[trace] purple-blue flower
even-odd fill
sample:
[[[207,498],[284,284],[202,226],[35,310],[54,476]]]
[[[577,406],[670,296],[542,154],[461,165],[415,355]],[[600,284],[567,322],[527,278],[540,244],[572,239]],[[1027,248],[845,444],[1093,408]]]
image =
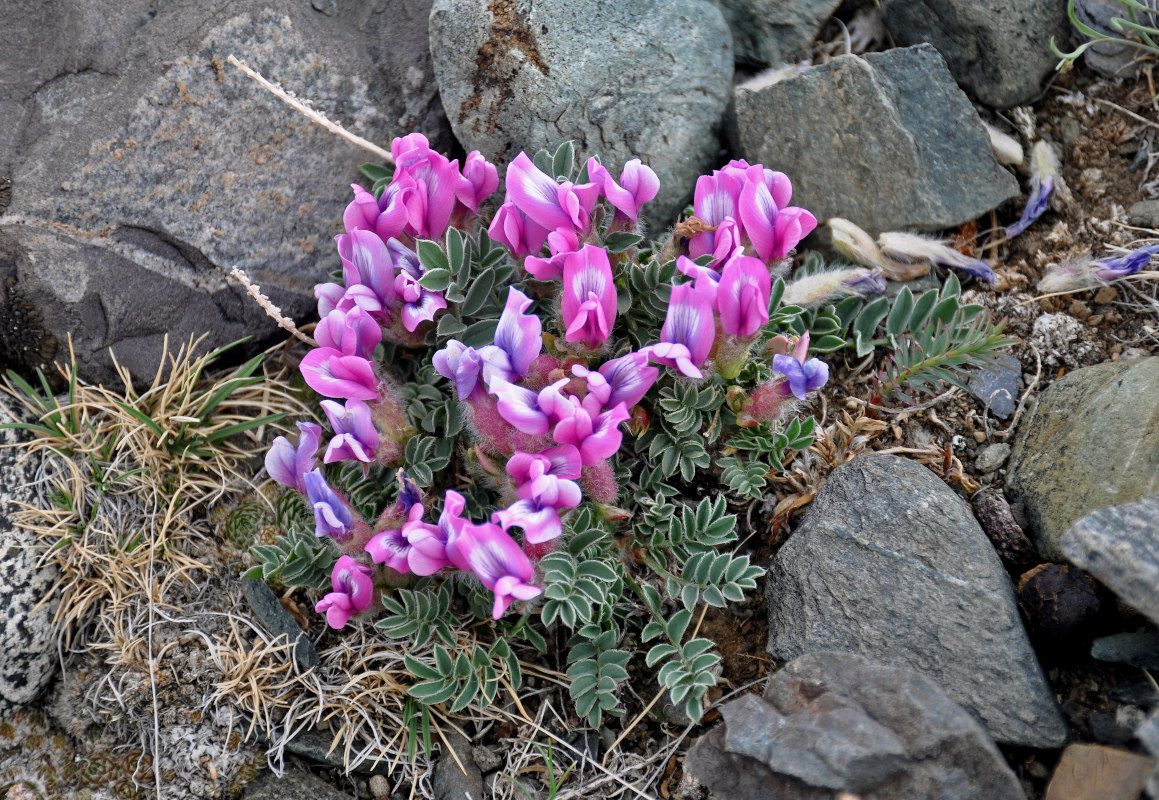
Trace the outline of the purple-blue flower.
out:
[[[540,354],[543,345],[541,321],[537,315],[524,313],[534,302],[514,287],[510,287],[504,309],[496,328],[493,345],[484,346],[479,352],[484,361],[484,376],[488,383],[493,375],[508,381],[518,381],[526,375],[532,362]]]
[[[1093,272],[1100,280],[1110,282],[1137,273],[1148,265],[1153,255],[1159,252],[1159,243],[1137,249],[1121,257],[1097,260],[1092,263]]]
[[[821,388],[828,381],[829,371],[827,363],[817,358],[806,359],[809,343],[809,335],[807,331],[797,342],[789,355],[775,354],[773,364],[774,370],[786,375],[789,393],[801,400],[805,400],[807,392]]]
[[[265,466],[269,475],[278,482],[303,493],[306,489],[302,478],[316,466],[315,454],[320,441],[321,427],[315,423],[299,422],[300,435],[296,445],[291,445],[286,437],[280,436],[274,441],[265,457]]]
[[[444,348],[436,352],[433,358],[433,365],[439,374],[454,382],[460,401],[466,401],[477,391],[485,391],[481,379],[484,368],[484,358],[480,352],[463,344],[457,340],[450,340]]]
[[[304,483],[308,500],[314,514],[316,525],[316,534],[319,538],[329,536],[339,543],[347,542],[351,535],[354,522],[352,512],[346,503],[328,486],[319,468],[304,475]]]
[[[343,629],[351,617],[358,613],[369,609],[373,602],[374,588],[371,568],[344,555],[337,560],[332,572],[332,590],[315,605],[316,613],[325,613],[328,625],[335,629]]]
[[[603,363],[597,372],[578,364],[572,367],[573,374],[587,381],[588,391],[583,404],[592,413],[596,414],[622,403],[629,409],[638,403],[659,376],[659,369],[648,365],[648,354],[642,350]]]
[[[1060,166],[1058,160],[1049,144],[1040,140],[1033,146],[1030,159],[1031,189],[1029,197],[1019,221],[1005,230],[1006,236],[1011,239],[1023,232],[1046,211],[1052,190],[1059,179]]]
[[[696,285],[687,283],[673,287],[664,325],[661,334],[661,343],[648,347],[649,357],[654,362],[676,367],[685,377],[702,378],[703,374],[698,367],[706,361],[715,339],[715,322],[712,299],[705,290]]]
[[[372,462],[380,443],[380,437],[374,424],[369,406],[362,400],[348,400],[344,406],[332,400],[322,400],[321,404],[335,433],[328,444],[323,461],[328,464],[340,460],[352,459],[368,464]]]

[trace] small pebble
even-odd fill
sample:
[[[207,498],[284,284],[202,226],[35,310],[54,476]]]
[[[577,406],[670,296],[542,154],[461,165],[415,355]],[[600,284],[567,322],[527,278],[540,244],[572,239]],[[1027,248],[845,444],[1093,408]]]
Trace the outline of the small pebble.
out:
[[[976,442],[980,444],[986,441],[986,435],[984,431],[974,431],[972,435]]]
[[[1041,564],[1022,575],[1018,582],[1017,593],[1019,602],[1033,630],[1058,643],[1064,643],[1069,647],[1074,645],[1074,638],[1088,632],[1102,610],[1102,600],[1096,583],[1089,573],[1079,568],[1058,564]]]
[[[999,493],[991,491],[983,491],[975,495],[971,502],[972,509],[979,523],[1009,571],[1015,575],[1020,575],[1037,563],[1038,557],[1032,544],[1015,518],[1010,507],[1004,497]]]
[[[1012,449],[1010,445],[1005,443],[996,443],[980,450],[975,460],[975,469],[984,474],[992,472],[1002,466],[1006,461],[1011,453]]]
[[[383,800],[390,797],[390,787],[389,782],[386,777],[379,775],[374,775],[370,777],[369,786],[372,796],[377,800]]]
[[[1106,286],[1099,289],[1094,296],[1094,302],[1100,305],[1104,305],[1114,301],[1119,296],[1117,291],[1114,287]]]

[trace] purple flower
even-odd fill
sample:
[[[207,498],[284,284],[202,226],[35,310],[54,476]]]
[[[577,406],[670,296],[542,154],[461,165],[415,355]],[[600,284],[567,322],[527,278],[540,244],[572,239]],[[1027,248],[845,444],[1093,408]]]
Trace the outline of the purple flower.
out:
[[[454,382],[460,401],[466,401],[477,391],[482,390],[481,377],[484,366],[483,356],[473,348],[464,345],[456,340],[450,340],[444,348],[436,352],[433,357],[433,365],[440,375]]]
[[[685,256],[677,256],[677,269],[686,276],[694,279],[694,284],[704,279],[712,288],[713,297],[721,278],[721,273],[709,266],[701,266],[691,259]]]
[[[347,355],[334,348],[322,347],[310,351],[301,361],[300,368],[307,385],[325,397],[371,401],[380,399],[379,382],[371,362],[365,358]]]
[[[421,520],[425,510],[421,504],[413,504],[409,511],[407,522],[399,529],[386,530],[376,534],[367,542],[365,549],[375,563],[383,564],[402,575],[410,572],[409,557],[413,546],[407,534],[408,527],[417,524],[422,525]]]
[[[335,629],[343,629],[351,617],[370,608],[373,601],[374,588],[371,568],[344,555],[337,560],[332,572],[332,590],[314,606],[317,613],[325,613],[328,625]]]
[[[774,370],[786,376],[790,393],[800,400],[806,399],[806,393],[822,387],[828,381],[829,369],[825,362],[817,358],[806,359],[809,343],[809,335],[807,331],[798,341],[791,353],[787,355],[775,354],[773,364]]]
[[[448,550],[448,543],[454,538],[456,527],[467,521],[460,516],[465,507],[465,500],[461,494],[449,489],[445,496],[443,511],[436,526],[416,520],[409,521],[403,528],[411,548],[408,554],[408,563],[411,571],[415,574],[423,576],[431,575],[448,566],[454,566],[467,571],[469,567],[465,561],[457,562],[452,558],[452,551]]]
[[[354,523],[352,512],[346,503],[328,486],[319,468],[305,474],[303,480],[306,490],[307,497],[314,514],[316,525],[316,537],[332,537],[338,543],[349,541]]]
[[[579,250],[579,238],[573,229],[559,229],[548,234],[547,241],[551,255],[547,258],[530,255],[524,260],[524,269],[535,279],[543,282],[561,280],[563,276],[563,270],[567,257]]]
[[[273,442],[265,457],[265,467],[271,478],[299,492],[305,493],[303,477],[316,466],[315,454],[320,441],[321,427],[315,423],[299,422],[300,435],[296,446],[291,444],[286,437],[280,436]]]
[[[1111,282],[1136,273],[1148,265],[1153,255],[1159,252],[1159,245],[1149,245],[1135,250],[1122,257],[1097,260],[1091,263],[1094,275],[1102,281]]]
[[[320,320],[315,331],[315,339],[321,347],[336,349],[347,355],[369,358],[383,337],[381,325],[364,310],[357,306],[347,311],[333,310]]]
[[[456,197],[472,214],[477,213],[480,205],[488,197],[498,188],[499,180],[496,166],[487,161],[479,151],[475,150],[468,155],[465,161],[462,172],[463,178],[456,193]]]
[[[343,280],[347,288],[359,285],[369,287],[383,308],[391,307],[395,304],[394,281],[394,264],[385,242],[374,233],[366,230],[356,230],[347,235],[338,235],[335,239],[343,266]]]
[[[581,365],[573,365],[572,374],[587,380],[588,393],[583,402],[595,414],[611,408],[621,403],[629,410],[640,401],[659,376],[659,370],[648,365],[648,354],[643,351],[637,351],[604,363],[596,373]]]
[[[531,390],[508,382],[497,376],[488,384],[489,392],[498,398],[497,408],[500,415],[505,421],[521,432],[534,436],[544,435],[554,425],[571,414],[575,407],[560,394],[560,388],[568,382],[566,378],[544,388],[537,394]]]
[[[576,407],[573,414],[557,423],[552,434],[556,442],[563,445],[571,445],[578,448],[583,466],[590,466],[606,459],[618,451],[622,441],[622,434],[618,426],[631,416],[622,402],[610,410],[594,416],[587,408]]]
[[[845,286],[863,296],[885,293],[887,286],[886,281],[880,268],[869,270],[861,270],[842,281]]]
[[[539,253],[548,237],[549,229],[542,226],[529,217],[509,199],[500,206],[487,230],[489,238],[507,247],[514,257],[520,258]]]
[[[448,546],[448,553],[453,549],[456,554],[456,562],[463,562],[495,596],[493,618],[499,619],[514,600],[530,600],[542,593],[541,589],[530,584],[534,576],[534,568],[527,556],[513,539],[497,525],[492,523],[476,524],[461,519],[457,524],[454,538]]]
[[[609,260],[605,250],[585,244],[580,251],[567,256],[564,267],[561,311],[566,330],[565,338],[569,342],[583,342],[586,347],[593,350],[598,348],[606,342],[616,316],[617,296]]]
[[[418,238],[441,239],[449,224],[456,198],[456,191],[460,188],[463,178],[459,171],[457,161],[448,161],[444,156],[429,149],[429,143],[422,134],[412,133],[405,137],[394,139],[391,147],[396,166],[393,181],[410,187],[400,195],[407,212],[407,231]]]
[[[740,196],[738,209],[743,228],[759,257],[764,261],[784,258],[809,233],[817,226],[816,218],[808,211],[795,207],[779,207],[764,179],[765,168],[756,165],[746,173],[747,180]],[[787,183],[786,178],[779,187],[782,192]]]
[[[570,229],[586,234],[590,224],[590,213],[599,196],[600,188],[594,183],[576,185],[566,181],[561,184],[537,168],[526,154],[521,152],[508,168],[506,176],[507,197],[526,215],[547,230]]]
[[[328,445],[323,461],[328,464],[338,460],[353,459],[368,464],[373,461],[375,453],[380,443],[379,435],[373,422],[369,406],[361,400],[348,400],[344,406],[332,400],[322,400],[321,404],[335,433]]]
[[[494,337],[494,344],[483,347],[479,352],[485,363],[484,369],[485,377],[489,382],[492,375],[496,375],[508,381],[517,381],[526,376],[532,363],[542,350],[542,323],[537,315],[524,313],[534,302],[514,287],[510,287],[504,310],[498,322]]]
[[[769,320],[768,305],[770,300],[771,284],[768,268],[758,259],[737,255],[724,266],[716,298],[716,305],[720,315],[721,328],[725,333],[742,338],[752,338]]]
[[[573,479],[580,477],[580,454],[575,447],[561,446],[538,455],[516,452],[509,461],[506,469],[512,479],[519,500],[507,508],[494,513],[493,521],[501,524],[504,530],[516,527],[523,528],[525,543],[539,544],[559,537],[562,533],[562,524],[558,511],[576,507],[582,501],[582,492]]]
[[[378,199],[357,184],[350,185],[355,195],[354,199],[347,207],[343,216],[344,226],[347,234],[352,234],[357,230],[373,232],[383,241],[402,234],[407,224],[407,212],[404,202],[404,185],[397,183],[391,183]]]
[[[1058,160],[1049,144],[1040,140],[1032,148],[1030,161],[1031,188],[1028,200],[1019,221],[1005,230],[1006,236],[1012,238],[1022,233],[1045,212],[1049,204],[1050,196],[1055,184],[1060,178],[1060,166]]]
[[[638,159],[631,159],[625,165],[618,184],[612,177],[608,170],[596,158],[590,158],[587,164],[588,174],[592,182],[599,186],[602,194],[620,214],[636,223],[641,207],[655,198],[659,190],[659,181],[655,172]]]
[[[729,167],[710,176],[701,176],[697,181],[694,197],[694,210],[696,218],[710,225],[719,227],[727,219],[733,219],[734,225],[739,218],[737,208],[744,185],[744,172],[736,167]],[[691,237],[689,244],[690,254],[694,259],[706,254],[717,254],[717,237],[715,231],[707,231]]]
[[[650,358],[653,362],[675,367],[687,377],[702,378],[704,374],[697,368],[707,360],[715,339],[715,323],[711,298],[701,287],[686,283],[673,287],[664,325],[661,332],[661,342],[648,348]]]
[[[422,322],[432,321],[437,312],[448,307],[442,292],[433,292],[422,287],[419,282],[425,273],[416,254],[396,239],[393,239],[387,244],[399,269],[399,273],[394,280],[395,293],[403,303],[401,314],[403,324],[406,330],[413,333]]]
[[[354,308],[360,308],[373,316],[385,309],[382,301],[371,287],[357,283],[347,288],[335,283],[315,284],[314,292],[318,302],[319,317],[324,317],[335,310],[346,312]],[[391,296],[393,301],[393,289]]]

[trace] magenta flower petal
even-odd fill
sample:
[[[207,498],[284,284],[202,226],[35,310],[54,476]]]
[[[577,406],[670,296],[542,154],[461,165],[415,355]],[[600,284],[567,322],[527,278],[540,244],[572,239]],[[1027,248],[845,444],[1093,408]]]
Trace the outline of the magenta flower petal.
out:
[[[720,315],[721,328],[727,334],[744,338],[752,338],[769,320],[768,307],[771,289],[771,281],[767,267],[758,259],[742,256],[736,256],[724,266],[715,304]]]
[[[654,171],[649,167],[643,165],[640,159],[632,159],[625,164],[619,184],[612,178],[610,172],[597,159],[593,158],[588,161],[588,174],[591,181],[600,187],[601,193],[616,209],[634,223],[638,218],[641,207],[655,198],[659,190],[659,181]]]
[[[783,173],[766,168],[763,171],[763,180],[769,191],[778,209],[786,208],[791,199],[792,187],[790,179]]]
[[[641,352],[633,352],[619,358],[606,362],[599,368],[599,372],[607,381],[610,387],[610,394],[603,403],[604,409],[611,408],[622,402],[628,408],[635,406],[644,396],[659,376],[659,369],[648,366],[648,354]]]
[[[498,172],[496,166],[487,161],[477,149],[468,154],[462,170],[463,179],[456,194],[457,199],[473,213],[477,213],[481,203],[497,189],[499,184]]]
[[[557,510],[550,506],[542,506],[531,500],[520,500],[507,508],[494,512],[493,519],[506,531],[513,527],[520,527],[524,533],[524,541],[530,544],[540,544],[559,537],[563,533],[562,524]]]
[[[315,612],[324,613],[329,627],[338,630],[343,629],[351,617],[355,615],[348,596],[342,593],[332,592],[324,596],[315,606]]]
[[[354,199],[347,207],[343,215],[343,222],[347,235],[355,230],[374,230],[380,211],[378,201],[373,195],[358,184],[350,184],[354,194]]]
[[[816,228],[817,221],[814,215],[807,210],[796,207],[785,207],[779,212],[774,228],[775,242],[771,255],[773,259],[785,258],[799,243],[803,239]]]
[[[337,349],[323,347],[312,350],[301,360],[300,369],[307,384],[317,392],[325,397],[371,401],[379,399],[379,381],[369,360],[355,356],[347,356]]]
[[[467,522],[459,526],[456,542],[471,571],[475,573],[484,585],[495,593],[494,617],[499,618],[514,599],[530,599],[540,594],[542,590],[529,584],[534,576],[534,567],[517,543],[497,525],[490,523],[479,525]]]
[[[605,250],[585,244],[579,251],[568,256],[565,260],[561,312],[566,329],[565,339],[570,342],[582,341],[588,349],[596,349],[606,342],[616,316],[617,296],[609,260]]]
[[[382,564],[401,574],[406,574],[410,571],[409,558],[411,545],[406,536],[401,529],[383,531],[373,536],[365,546],[365,550],[375,563]]]
[[[342,629],[351,617],[360,612],[365,611],[372,605],[374,588],[371,568],[344,555],[337,560],[332,572],[332,592],[328,594],[315,606],[315,610],[320,613],[325,612],[329,626],[336,629]]]
[[[697,367],[703,364],[711,351],[715,336],[715,322],[711,299],[702,288],[689,284],[682,284],[673,288],[664,325],[661,332],[661,343],[683,344],[688,350],[687,360]],[[653,349],[651,355],[654,361],[658,357],[664,357],[664,352]],[[679,355],[672,353],[671,358],[680,359]]]
[[[355,230],[348,235],[335,237],[343,267],[343,279],[347,288],[360,284],[370,287],[383,306],[387,307],[393,304],[394,293],[393,288],[394,264],[386,243],[373,231],[363,230]]]
[[[758,255],[762,261],[769,261],[777,244],[775,227],[779,210],[768,187],[763,180],[746,182],[740,196],[738,211],[743,228]]]
[[[512,202],[508,200],[497,211],[487,231],[491,239],[507,247],[514,257],[521,258],[539,253],[548,237],[550,229],[543,226],[531,219]]]
[[[539,170],[525,153],[521,152],[509,166],[506,175],[506,185],[508,196],[524,214],[548,230],[574,228],[579,227],[573,222],[572,215],[562,206],[560,198],[560,185],[551,177]],[[577,206],[574,211],[578,212]]]
[[[348,311],[334,309],[322,318],[316,327],[315,338],[320,346],[338,350],[347,355],[369,358],[382,339],[382,328],[364,309],[356,306]]]
[[[529,435],[544,435],[550,427],[550,419],[539,407],[537,394],[530,390],[495,377],[488,386],[489,392],[498,398],[497,408],[501,417],[518,430]]]
[[[563,270],[567,257],[579,249],[579,240],[574,230],[567,229],[553,231],[547,235],[547,241],[551,255],[546,258],[529,255],[524,262],[524,268],[534,279],[545,282],[561,280],[563,276]]]
[[[299,422],[300,435],[296,446],[291,444],[283,435],[276,438],[265,456],[265,466],[269,475],[275,480],[304,494],[305,488],[303,481],[305,474],[313,470],[316,464],[315,454],[320,441],[321,427],[315,423]]]
[[[506,355],[511,374],[517,379],[523,378],[527,373],[533,360],[540,354],[543,345],[542,334],[542,323],[537,315],[524,313],[532,304],[532,300],[514,287],[510,287],[504,310],[497,325],[494,338],[494,345]]]
[[[688,347],[682,344],[662,342],[645,348],[651,361],[676,368],[679,372],[687,377],[698,379],[703,378],[703,373],[693,361],[691,352]]]
[[[734,170],[730,172],[723,171],[711,176],[701,176],[697,181],[694,198],[694,211],[697,218],[711,226],[720,226],[727,219],[738,220],[737,208],[744,183],[742,170]],[[717,245],[715,232],[709,231],[694,236],[689,240],[689,254],[694,258],[714,253]]]
[[[372,461],[380,443],[379,434],[374,425],[369,405],[360,400],[348,400],[344,406],[332,400],[323,400],[321,404],[335,433],[328,446],[323,463],[332,463],[337,460],[352,459],[367,463]]]

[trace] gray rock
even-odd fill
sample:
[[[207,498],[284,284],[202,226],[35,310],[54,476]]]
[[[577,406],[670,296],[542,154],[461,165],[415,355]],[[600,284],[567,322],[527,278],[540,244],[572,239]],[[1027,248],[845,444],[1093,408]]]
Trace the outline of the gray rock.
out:
[[[794,185],[793,204],[811,210],[821,221],[836,216],[846,218],[872,233],[909,228],[935,231],[974,219],[1019,194],[1017,180],[994,159],[987,135],[971,103],[953,81],[942,58],[932,46],[921,46],[859,56],[843,56],[775,83],[759,78],[736,87],[727,126],[737,155],[788,174]],[[791,124],[792,136],[785,135],[786,125]]]
[[[389,775],[391,771],[388,761],[380,761],[376,763],[372,760],[365,761],[352,770],[348,769],[341,741],[338,747],[334,747],[334,733],[316,728],[303,731],[285,744],[285,751],[320,764],[334,768],[343,773],[351,773],[361,775]]]
[[[995,471],[1005,463],[1012,449],[1010,445],[1005,443],[995,443],[984,448],[977,455],[975,459],[975,468],[981,473],[985,474]]]
[[[709,0],[640,0],[628,4],[585,0],[435,0],[430,19],[430,46],[442,101],[457,138],[467,150],[477,149],[490,159],[504,166],[522,150],[531,152],[572,138],[579,153],[596,154],[617,174],[624,162],[636,156],[657,171],[661,193],[644,211],[652,227],[668,226],[690,196],[697,176],[714,166],[718,148],[716,132],[729,95],[733,70],[731,36],[718,8]]]
[[[295,659],[299,667],[303,670],[320,665],[320,660],[312,642],[293,617],[282,604],[276,595],[263,580],[241,578],[242,590],[251,609],[267,631],[275,637],[284,635],[287,641],[295,642],[294,651]]]
[[[351,796],[336,789],[328,783],[302,769],[290,769],[279,778],[271,772],[267,772],[246,786],[241,800],[351,800]]]
[[[749,694],[722,707],[725,722],[695,743],[689,753],[687,767],[724,800],[756,798],[834,798],[836,791],[851,792],[867,800],[935,797],[950,800],[982,797],[1005,800],[1023,797],[1017,780],[982,727],[930,679],[899,665],[876,663],[852,653],[820,652],[801,656],[774,675],[763,699]]]
[[[1145,52],[1133,46],[1112,42],[1105,42],[1093,46],[1084,52],[1083,58],[1087,66],[1106,77],[1117,78],[1131,78],[1138,74],[1142,61],[1136,59]],[[1105,35],[1123,39],[1124,32],[1115,28],[1111,21],[1114,17],[1130,21],[1129,11],[1124,4],[1110,0],[1075,0],[1075,15],[1081,23]],[[1155,13],[1138,13],[1138,20],[1142,25],[1154,26],[1159,18]],[[1155,9],[1159,8],[1155,0],[1140,0],[1142,5]]]
[[[1159,709],[1151,714],[1145,722],[1136,730],[1136,736],[1150,754],[1158,761],[1149,778],[1146,787],[1147,794],[1154,800],[1159,800]]]
[[[1017,359],[1009,355],[1002,355],[991,368],[981,370],[971,377],[968,383],[968,392],[986,407],[988,402],[990,413],[1003,420],[1008,419],[1015,409],[1020,394],[1021,376],[1021,365]]]
[[[1132,502],[1159,491],[1159,406],[1153,400],[1159,393],[1159,357],[1136,361],[1107,363],[1074,371],[1047,388],[1021,426],[1008,467],[1007,492],[1024,503],[1035,543],[1043,557],[1054,561],[1072,560],[1133,603],[1133,594],[1122,595],[1123,581],[1138,581],[1141,576],[1132,566],[1122,566],[1126,548],[1137,547],[1140,554],[1157,545],[1146,543],[1148,520],[1130,509],[1095,517],[1072,536],[1073,555],[1065,556],[1059,542],[1066,530],[1084,514],[1113,505]],[[1140,534],[1128,542],[1117,542],[1116,528],[1119,513],[1139,527]],[[1159,620],[1159,597],[1151,583],[1151,615]],[[1159,553],[1152,549],[1151,570],[1159,570]],[[1119,569],[1125,570],[1117,580],[1115,576]]]
[[[1074,563],[1089,571],[1126,603],[1144,613],[1154,622],[1159,623],[1159,494],[1144,499],[1095,511],[1079,519],[1061,538],[1060,544],[1063,554]],[[1154,463],[1155,456],[1153,452],[1149,460],[1142,463]],[[1152,482],[1159,479],[1152,475]]]
[[[222,59],[232,53],[365,137],[382,143],[411,128],[422,128],[441,147],[452,142],[438,103],[426,42],[427,0],[376,0],[332,17],[290,0],[245,0],[211,7],[188,0],[162,4],[133,0],[106,10],[75,0],[45,6],[32,0],[19,0],[5,12],[5,46],[0,51],[0,171],[13,179],[0,250],[0,330],[8,332],[25,320],[33,320],[24,343],[0,342],[0,359],[27,368],[67,353],[65,333],[86,340],[78,352],[83,376],[92,381],[114,381],[108,349],[150,379],[166,331],[174,347],[190,330],[210,333],[206,349],[237,339],[240,331],[268,338],[275,329],[225,279],[230,266],[242,266],[288,313],[301,316],[312,308],[311,287],[338,263],[331,242],[361,163],[373,157],[324,130],[269,95]],[[56,309],[62,301],[69,306],[62,322]]]
[[[1042,91],[1042,83],[1054,70],[1058,60],[1048,46],[1051,36],[1065,47],[1071,32],[1066,13],[1067,0],[886,0],[884,7],[888,29],[900,45],[914,45],[924,42],[932,43],[944,56],[956,80],[982,102],[997,107],[1005,107],[1032,100]]]
[[[758,68],[796,60],[803,57],[825,23],[841,4],[841,0],[716,0],[732,33],[735,60],[737,64],[752,68]]]
[[[447,735],[455,755],[448,752],[441,755],[435,769],[432,786],[436,800],[482,800],[484,793],[482,773],[473,759],[471,746],[463,736],[450,730]]]
[[[1098,638],[1092,643],[1091,656],[1098,660],[1126,664],[1144,669],[1159,669],[1159,632],[1126,632]]]
[[[1130,224],[1141,227],[1154,229],[1159,228],[1159,200],[1144,200],[1138,202],[1131,206],[1128,213]]]
[[[1105,350],[1094,331],[1074,317],[1064,313],[1050,313],[1039,316],[1034,322],[1029,340],[1035,347],[1042,359],[1043,366],[1049,369],[1063,368],[1073,370],[1104,361]]]
[[[35,499],[34,483],[41,459],[14,445],[26,439],[24,435],[12,429],[0,429],[0,549],[0,651],[0,718],[5,718],[12,711],[35,700],[55,676],[58,659],[52,619],[56,609],[55,600],[40,605],[52,592],[59,575],[54,565],[40,565],[45,550],[35,535],[18,527],[12,518],[21,503],[32,503]],[[0,392],[0,425],[26,420],[12,399]]]
[[[769,653],[783,660],[821,649],[857,652],[871,659],[905,665],[936,680],[950,696],[974,716],[997,741],[1037,747],[1056,747],[1065,739],[1066,728],[1022,627],[1011,584],[995,551],[964,502],[926,468],[900,457],[863,455],[831,472],[798,529],[776,556],[768,573]]]

